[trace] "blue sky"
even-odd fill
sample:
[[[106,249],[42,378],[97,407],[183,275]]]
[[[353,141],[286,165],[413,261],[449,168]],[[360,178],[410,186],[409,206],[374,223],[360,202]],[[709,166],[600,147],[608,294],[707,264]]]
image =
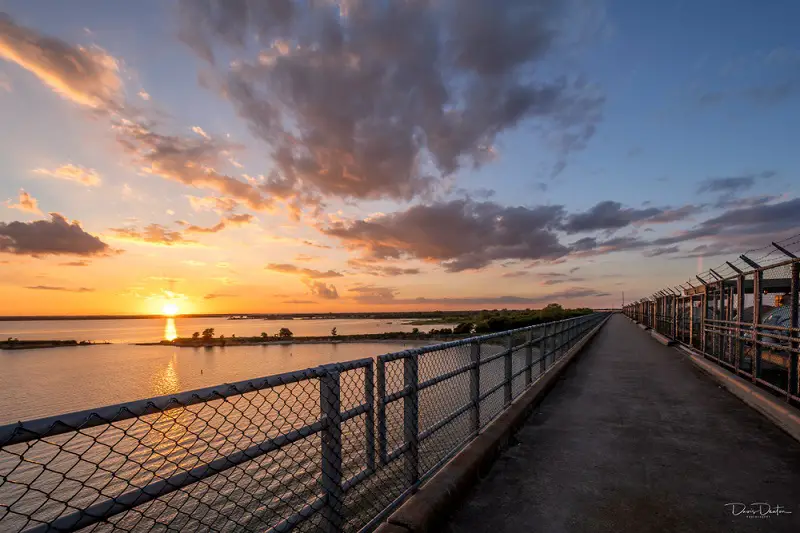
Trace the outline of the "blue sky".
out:
[[[381,86],[388,96],[341,93],[338,101],[326,96],[354,82],[342,70],[363,70],[374,54],[355,39],[377,39],[369,26],[350,25],[358,8],[343,3],[334,16],[298,2],[290,25],[276,29],[268,16],[251,11],[246,26],[189,23],[208,14],[170,2],[0,2],[9,22],[0,27],[1,200],[0,213],[0,296],[26,305],[0,307],[1,314],[152,311],[168,299],[179,299],[186,311],[330,310],[370,308],[465,307],[483,298],[483,307],[536,306],[552,297],[569,305],[611,305],[624,289],[632,297],[688,278],[732,254],[796,233],[800,119],[800,3],[743,1],[655,2],[573,0],[561,3],[497,2],[498,18],[485,23],[481,35],[510,35],[508,48],[440,41],[441,57],[434,63],[453,94],[467,81],[498,98],[515,83],[544,99],[506,123],[487,95],[465,104],[464,95],[445,104],[439,117],[390,107],[425,104],[413,79],[427,63],[396,65],[402,76]],[[335,20],[352,46],[328,85],[305,60],[303,43],[323,43],[320,21]],[[20,242],[27,227],[51,231],[50,211],[81,222],[78,229],[104,245],[55,248]],[[397,11],[415,24],[397,24],[396,42],[413,47],[424,23],[434,36],[457,30],[455,11],[444,8]],[[336,131],[352,110],[361,129],[391,114],[417,123],[386,137],[392,148],[357,137],[352,155]],[[180,165],[214,167],[214,184],[163,165],[175,163],[166,152],[153,155],[143,133],[171,136],[182,151]],[[514,9],[542,5],[529,33],[556,28],[539,44],[531,45],[514,22]],[[88,62],[110,57],[114,65],[102,79],[69,70],[69,53]],[[233,83],[246,85],[266,108],[283,110],[280,123],[239,107],[246,102]],[[300,159],[275,162],[279,143],[308,150],[320,168],[310,173]],[[250,185],[265,204],[257,206],[220,184],[226,179]],[[420,140],[425,143],[407,174],[401,147]],[[449,110],[459,107],[473,121],[448,130]],[[199,208],[186,197],[231,200],[225,208]],[[356,177],[337,179],[326,165],[342,162]],[[714,221],[739,208],[750,225]],[[452,57],[475,61],[492,60],[470,72]],[[475,164],[469,156],[484,149],[488,141],[493,155]],[[458,152],[457,167],[445,169],[444,154]],[[105,96],[90,110],[81,93]],[[479,12],[485,1],[464,2],[465,12]],[[673,239],[678,233],[701,227],[696,238]],[[298,61],[296,71],[276,69],[282,60]],[[665,223],[655,218],[682,208],[684,213]],[[557,95],[552,103],[535,91],[544,86]],[[214,52],[215,63],[205,61],[200,42]],[[363,102],[378,104],[367,121]],[[94,172],[100,182],[87,185],[84,175]],[[768,216],[769,211],[790,213],[779,221]],[[296,139],[303,127],[319,135]],[[277,61],[258,63],[265,50]],[[587,214],[580,228],[569,220]],[[304,78],[318,85],[297,89]],[[560,207],[541,216],[540,206]],[[417,173],[434,185],[413,181]]]

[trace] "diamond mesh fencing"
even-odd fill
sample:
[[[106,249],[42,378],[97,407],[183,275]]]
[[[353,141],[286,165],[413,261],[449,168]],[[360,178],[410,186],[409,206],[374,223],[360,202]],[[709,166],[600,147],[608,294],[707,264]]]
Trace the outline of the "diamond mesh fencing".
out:
[[[344,363],[340,363],[243,382],[0,427],[0,532],[32,531],[370,531],[475,436],[608,314],[597,313],[577,318]]]
[[[660,290],[652,296],[625,306],[623,312],[632,319],[670,338],[690,346],[718,364],[794,402],[800,402],[800,379],[798,375],[798,357],[800,353],[800,321],[798,317],[798,295],[800,285],[800,235],[746,253],[702,274],[681,285]]]

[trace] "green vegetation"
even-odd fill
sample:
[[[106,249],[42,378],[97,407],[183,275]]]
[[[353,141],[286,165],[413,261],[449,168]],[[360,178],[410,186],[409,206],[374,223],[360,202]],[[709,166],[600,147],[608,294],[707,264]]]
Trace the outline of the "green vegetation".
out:
[[[542,309],[536,310],[487,310],[472,312],[458,312],[448,316],[443,314],[435,320],[439,323],[454,323],[456,327],[448,328],[432,329],[428,332],[422,332],[415,326],[411,332],[388,332],[372,334],[350,335],[339,335],[335,326],[331,331],[329,336],[317,336],[295,337],[292,331],[284,326],[273,336],[263,331],[260,336],[248,337],[238,337],[234,335],[228,340],[222,335],[214,339],[214,328],[208,328],[200,334],[196,332],[191,338],[180,338],[173,341],[161,341],[161,344],[184,346],[217,346],[259,344],[297,342],[351,342],[393,340],[424,341],[428,340],[441,341],[457,339],[475,335],[497,332],[571,318],[591,313],[591,309],[586,308],[574,309],[565,309],[558,304],[551,304]]]
[[[87,346],[99,344],[111,344],[106,342],[99,343],[88,341],[64,340],[26,340],[20,341],[18,338],[9,338],[5,341],[0,341],[0,349],[5,350],[37,349],[42,348],[49,348],[75,346]]]

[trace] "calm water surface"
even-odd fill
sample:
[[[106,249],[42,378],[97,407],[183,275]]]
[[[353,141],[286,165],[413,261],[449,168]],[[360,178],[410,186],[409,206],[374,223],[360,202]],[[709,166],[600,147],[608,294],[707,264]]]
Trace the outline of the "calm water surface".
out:
[[[335,326],[339,335],[376,333],[391,331],[410,331],[416,327],[425,332],[435,325],[417,326],[407,324],[408,320],[400,319],[385,320],[365,319],[276,320],[228,320],[224,318],[178,318],[173,319],[157,318],[143,319],[69,320],[17,321],[0,321],[0,339],[14,337],[23,340],[68,340],[125,343],[152,342],[176,336],[188,337],[207,328],[214,328],[217,335],[258,336],[263,332],[273,335],[286,326],[297,336],[329,335]]]
[[[121,343],[155,341],[173,334],[189,335],[194,331],[214,327],[217,334],[255,335],[263,331],[274,333],[281,327],[288,327],[297,335],[324,335],[336,326],[339,334],[410,330],[415,326],[402,325],[401,321],[332,319],[300,321],[229,320],[214,318],[16,322],[2,322],[0,338],[45,339],[108,340],[116,344],[78,347],[64,347],[36,350],[0,351],[0,424],[47,416],[275,374],[324,364],[374,356],[403,349],[413,344],[397,343],[310,344],[200,348],[180,348],[168,346],[139,346]]]

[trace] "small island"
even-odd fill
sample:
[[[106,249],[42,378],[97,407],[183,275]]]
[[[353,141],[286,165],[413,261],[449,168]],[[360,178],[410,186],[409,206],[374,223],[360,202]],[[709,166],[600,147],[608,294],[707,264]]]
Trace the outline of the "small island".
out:
[[[79,346],[91,346],[101,344],[111,344],[107,342],[80,341],[72,340],[21,340],[14,338],[9,338],[4,341],[0,341],[0,349],[5,350],[39,349],[48,348]]]
[[[164,340],[152,343],[142,343],[138,345],[157,345],[187,347],[199,347],[256,345],[275,344],[279,345],[288,344],[344,343],[397,341],[410,342],[419,342],[432,341],[441,342],[460,339],[471,335],[471,328],[465,327],[458,331],[450,328],[434,329],[428,332],[420,332],[416,327],[410,332],[386,332],[370,334],[339,335],[334,327],[330,335],[314,336],[295,336],[289,329],[284,327],[272,336],[263,331],[260,336],[240,337],[232,334],[229,338],[224,335],[216,336],[213,328],[208,328],[201,333],[196,331],[192,337],[179,337],[173,340]]]

